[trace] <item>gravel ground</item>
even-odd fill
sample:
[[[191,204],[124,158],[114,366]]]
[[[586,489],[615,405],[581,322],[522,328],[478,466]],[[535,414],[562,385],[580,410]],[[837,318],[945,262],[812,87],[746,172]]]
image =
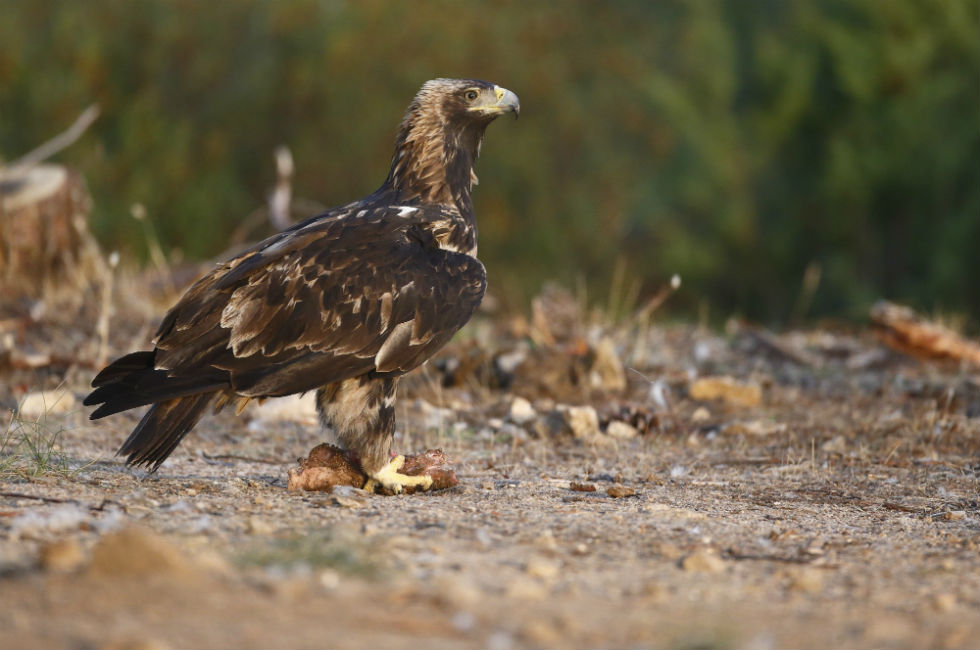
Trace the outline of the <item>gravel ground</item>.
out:
[[[286,471],[322,438],[303,400],[206,418],[156,475],[127,469],[112,455],[140,414],[125,414],[92,424],[80,403],[93,370],[82,363],[4,370],[0,403],[14,406],[48,388],[38,415],[26,407],[11,420],[0,464],[0,647],[159,648],[182,647],[687,647],[894,647],[975,648],[980,646],[980,453],[980,391],[973,368],[922,363],[892,354],[861,333],[795,332],[773,338],[744,329],[721,338],[692,327],[663,328],[584,336],[584,353],[571,344],[519,345],[478,326],[404,386],[399,409],[399,452],[441,447],[454,459],[461,484],[445,491],[385,498],[349,488],[332,494],[287,492]],[[498,361],[473,365],[513,374],[495,383],[479,373],[460,375],[475,350]],[[137,322],[112,339],[120,352],[149,327]],[[604,350],[615,350],[636,372],[604,369]],[[507,354],[525,362],[510,369]]]

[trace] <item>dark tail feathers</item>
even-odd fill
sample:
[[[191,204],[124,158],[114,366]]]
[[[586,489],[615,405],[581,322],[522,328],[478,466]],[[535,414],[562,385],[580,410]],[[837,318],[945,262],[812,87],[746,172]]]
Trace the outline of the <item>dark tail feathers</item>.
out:
[[[154,367],[156,350],[135,352],[118,359],[100,372],[91,383],[95,389],[83,400],[85,405],[101,405],[89,416],[92,420],[137,407],[153,404],[118,453],[128,455],[127,464],[146,465],[155,471],[176,447],[184,436],[198,421],[219,390],[229,386],[227,373],[212,368],[183,377],[171,377],[166,370],[159,370]]]
[[[170,376],[166,370],[154,369],[155,351],[142,351],[129,354],[115,361],[100,372],[91,383],[95,389],[83,400],[85,405],[101,404],[89,417],[94,420],[119,412],[180,397],[191,396],[227,387],[229,383],[227,372],[211,368],[206,368],[186,376]]]
[[[128,455],[127,464],[134,465],[142,465],[154,472],[161,465],[200,418],[216,396],[216,392],[208,392],[169,400],[155,404],[150,408],[117,453],[121,455]]]

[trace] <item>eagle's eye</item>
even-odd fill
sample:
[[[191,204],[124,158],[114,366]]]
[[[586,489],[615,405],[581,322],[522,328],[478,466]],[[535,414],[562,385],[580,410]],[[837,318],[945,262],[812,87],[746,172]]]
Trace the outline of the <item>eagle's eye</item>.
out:
[[[471,89],[465,92],[465,98],[469,101],[474,101],[478,98],[479,94],[475,89]]]

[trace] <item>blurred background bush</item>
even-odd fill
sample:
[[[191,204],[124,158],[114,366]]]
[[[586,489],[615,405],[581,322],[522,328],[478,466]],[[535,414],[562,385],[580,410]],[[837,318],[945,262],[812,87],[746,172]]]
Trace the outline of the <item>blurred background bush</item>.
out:
[[[778,326],[811,317],[864,319],[871,301],[883,297],[905,301],[922,310],[965,315],[974,327],[980,314],[980,12],[976,0],[769,0],[626,2],[141,1],[5,0],[0,9],[0,156],[13,159],[62,129],[93,101],[104,111],[87,135],[57,159],[83,171],[95,198],[92,229],[103,244],[140,260],[146,256],[146,228],[132,218],[132,205],[141,204],[171,259],[215,257],[227,248],[230,233],[261,205],[274,182],[273,149],[283,143],[292,149],[297,170],[293,193],[331,207],[372,192],[386,175],[395,129],[405,106],[422,81],[439,76],[482,77],[514,90],[523,102],[520,122],[492,126],[477,170],[483,185],[475,195],[484,258],[495,293],[516,307],[550,278],[570,286],[583,281],[594,299],[632,285],[644,297],[679,272],[685,287],[670,304],[679,316],[737,314]]]

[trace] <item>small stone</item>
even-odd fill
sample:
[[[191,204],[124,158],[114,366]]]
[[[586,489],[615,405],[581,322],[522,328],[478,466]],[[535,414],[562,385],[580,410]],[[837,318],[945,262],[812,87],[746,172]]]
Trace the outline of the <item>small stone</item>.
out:
[[[695,423],[705,422],[711,419],[711,414],[709,410],[703,406],[699,406],[691,415],[691,421]]]
[[[64,389],[59,389],[50,391],[38,391],[29,393],[22,399],[18,411],[21,418],[36,420],[40,419],[48,415],[64,413],[76,407],[77,401],[72,393]]]
[[[746,422],[736,422],[731,424],[724,428],[725,435],[745,435],[762,437],[787,432],[787,426],[783,423],[778,423],[760,420],[754,420]]]
[[[616,420],[611,422],[607,425],[606,434],[611,437],[618,439],[628,439],[635,438],[638,434],[638,430],[630,424]]]
[[[600,434],[598,414],[592,406],[570,406],[565,408],[563,412],[565,421],[570,429],[575,438],[585,439],[594,438]]]
[[[509,417],[511,421],[517,424],[522,425],[532,421],[537,417],[537,413],[529,401],[523,397],[517,396],[512,400],[509,412]]]
[[[692,383],[689,389],[690,397],[695,400],[704,401],[721,400],[732,406],[743,407],[751,407],[758,406],[762,399],[762,389],[758,384],[747,382],[740,382],[730,377],[722,376],[720,377],[706,377],[698,379]]]
[[[569,487],[570,490],[578,492],[596,492],[596,487],[594,484],[586,483],[570,482]]]
[[[86,558],[80,544],[75,539],[64,539],[42,546],[40,553],[40,565],[45,571],[68,572],[76,570],[84,564]]]
[[[633,496],[635,495],[635,489],[633,488],[622,486],[611,486],[606,491],[608,496],[615,498],[621,498]]]
[[[833,438],[825,442],[821,446],[821,450],[828,453],[843,454],[847,449],[847,439],[842,435],[838,435]]]
[[[705,573],[718,573],[722,571],[726,568],[726,562],[719,557],[713,550],[705,548],[701,548],[684,558],[681,563],[682,568],[687,571]]]

